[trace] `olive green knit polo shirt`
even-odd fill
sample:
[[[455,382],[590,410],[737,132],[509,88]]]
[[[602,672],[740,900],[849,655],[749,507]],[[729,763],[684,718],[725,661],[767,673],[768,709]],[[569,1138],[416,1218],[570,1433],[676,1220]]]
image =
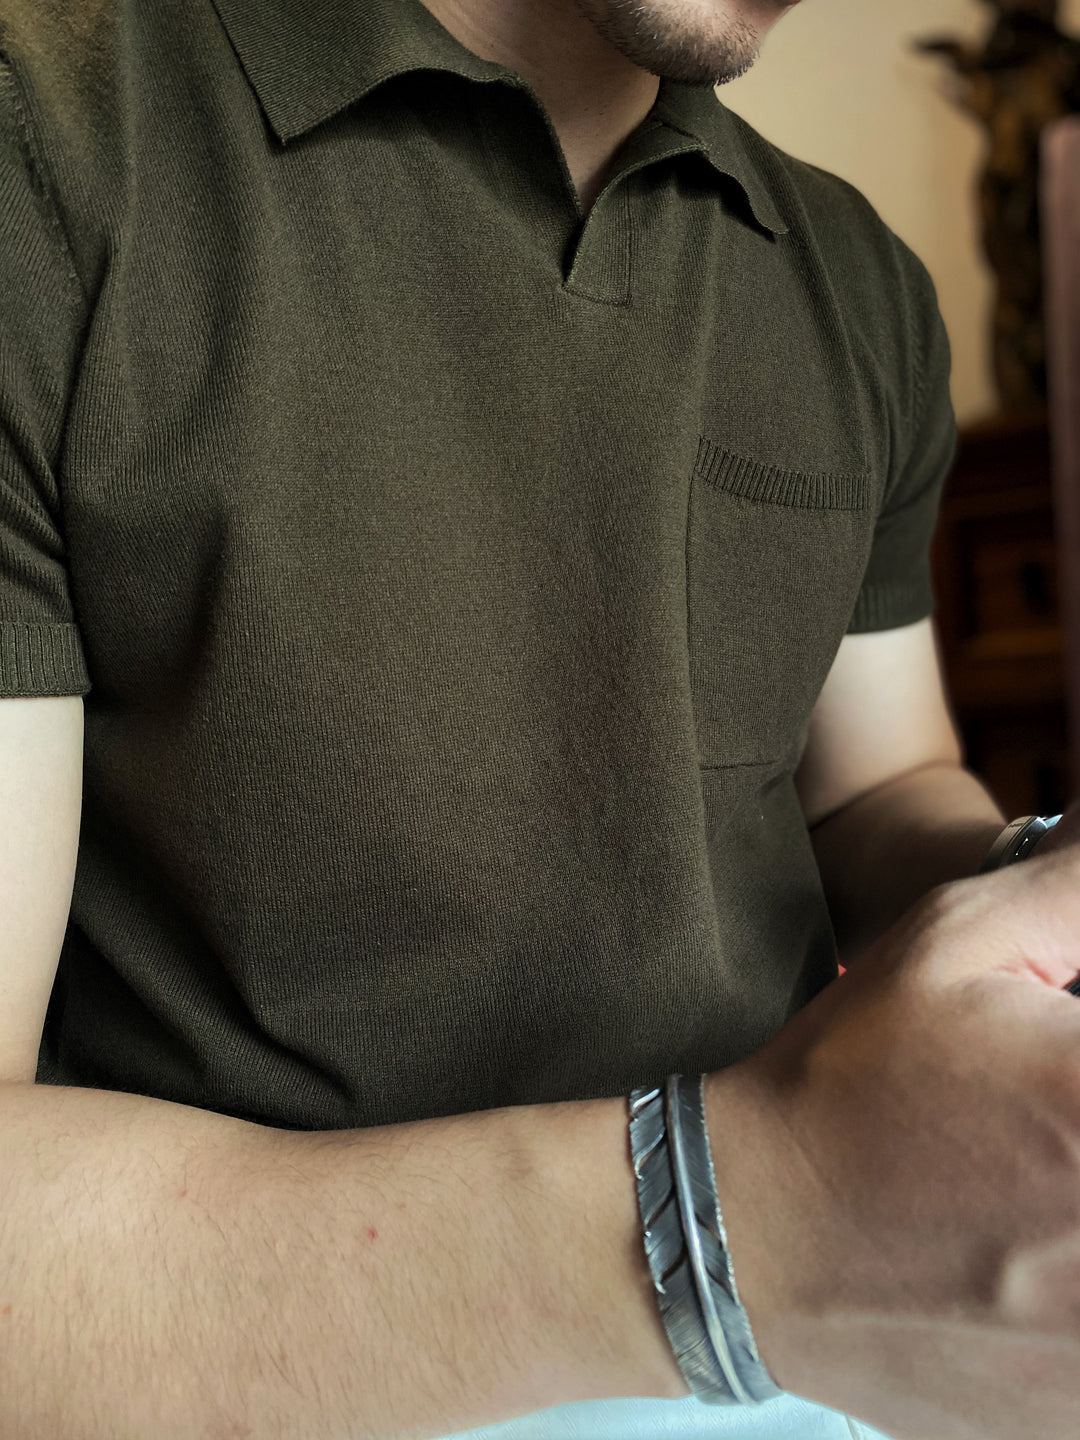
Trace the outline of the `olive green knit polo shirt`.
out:
[[[298,1129],[368,1126],[506,1105],[619,1095],[665,1075],[717,1069],[754,1051],[837,973],[833,935],[793,778],[810,713],[845,632],[903,626],[931,612],[927,549],[955,441],[947,341],[927,271],[849,184],[776,150],[704,88],[665,83],[586,218],[543,104],[514,71],[471,54],[415,0],[106,0],[90,5],[9,0],[0,19],[0,696],[85,695],[85,800],[73,902],[41,1050],[38,1081],[126,1090]]]

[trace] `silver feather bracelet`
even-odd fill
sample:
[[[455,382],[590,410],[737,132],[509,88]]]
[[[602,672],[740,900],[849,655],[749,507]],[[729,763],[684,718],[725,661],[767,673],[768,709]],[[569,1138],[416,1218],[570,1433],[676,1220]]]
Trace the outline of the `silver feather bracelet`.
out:
[[[704,1074],[692,1079],[673,1073],[662,1087],[636,1089],[629,1096],[631,1150],[646,1254],[667,1336],[687,1384],[700,1401],[714,1405],[757,1404],[782,1395],[757,1352],[748,1315],[740,1300],[722,1219],[704,1113]]]

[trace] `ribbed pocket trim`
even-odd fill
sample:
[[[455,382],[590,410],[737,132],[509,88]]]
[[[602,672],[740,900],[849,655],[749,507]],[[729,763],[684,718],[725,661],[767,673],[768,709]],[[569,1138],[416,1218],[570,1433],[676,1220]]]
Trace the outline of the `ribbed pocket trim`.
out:
[[[91,688],[79,627],[72,623],[46,624],[0,620],[0,698],[86,695]]]
[[[872,508],[874,498],[869,475],[838,472],[813,473],[783,468],[727,451],[702,436],[699,440],[695,474],[708,484],[740,497],[763,502],[797,507],[860,510]]]

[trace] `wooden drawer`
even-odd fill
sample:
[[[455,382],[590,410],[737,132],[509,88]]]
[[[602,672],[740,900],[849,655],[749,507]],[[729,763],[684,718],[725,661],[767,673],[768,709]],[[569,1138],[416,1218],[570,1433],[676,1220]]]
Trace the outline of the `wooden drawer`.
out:
[[[1012,533],[1014,528],[996,519],[980,527],[981,533],[971,536],[967,548],[970,570],[970,615],[972,636],[1003,636],[1015,631],[1039,631],[1057,635],[1058,595],[1053,537],[1023,536]]]
[[[1017,703],[1044,703],[1061,695],[1062,686],[1057,569],[1049,485],[947,498],[934,547],[939,627],[953,701],[960,708]]]
[[[989,421],[962,432],[957,462],[946,488],[932,554],[937,616],[947,686],[963,738],[967,760],[1010,814],[1046,809],[1052,796],[1064,804],[1069,780],[1065,771],[1063,641],[1059,616],[1059,585],[1048,442],[1044,416]]]

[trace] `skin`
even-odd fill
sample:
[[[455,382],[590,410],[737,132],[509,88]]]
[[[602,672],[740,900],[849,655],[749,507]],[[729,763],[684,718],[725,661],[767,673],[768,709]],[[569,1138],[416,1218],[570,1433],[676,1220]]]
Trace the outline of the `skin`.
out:
[[[798,0],[424,0],[426,7],[455,38],[480,57],[507,66],[524,78],[545,106],[561,142],[574,183],[586,213],[605,182],[619,148],[649,112],[657,96],[660,77],[698,86],[723,84],[745,73],[755,61],[766,34]]]

